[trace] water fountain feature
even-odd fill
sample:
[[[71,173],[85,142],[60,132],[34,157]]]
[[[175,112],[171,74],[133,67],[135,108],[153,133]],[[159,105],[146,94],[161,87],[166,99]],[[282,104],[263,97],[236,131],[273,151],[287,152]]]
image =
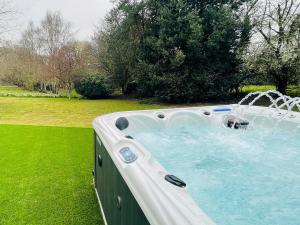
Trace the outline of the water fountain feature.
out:
[[[296,108],[300,111],[300,97],[295,97],[293,98],[289,96],[281,94],[280,92],[273,90],[268,90],[270,91],[260,92],[261,91],[250,93],[241,100],[237,105],[234,112],[238,112],[242,115],[246,114],[245,110],[247,111],[251,110],[251,108],[256,103],[263,98],[268,98],[271,104],[266,107],[261,107],[261,111],[259,115],[254,116],[250,123],[252,126],[258,117],[267,113],[266,117],[278,117],[278,120],[274,126],[275,129],[286,117],[291,119],[295,117],[294,112]],[[248,102],[247,107],[240,107],[244,102]],[[300,129],[300,125],[298,125],[295,130],[296,133]]]
[[[280,92],[273,90],[268,90],[270,91],[260,92],[256,92],[250,93],[246,96],[238,103],[237,108],[241,105],[248,100],[251,100],[251,97],[256,96],[248,105],[250,107],[254,105],[257,101],[264,97],[270,98],[269,99],[271,103],[268,107],[269,108],[274,108],[274,106],[278,113],[279,112],[286,107],[287,107],[287,112],[288,114],[292,112],[295,106],[297,106],[300,112],[300,97],[297,97],[293,98],[289,96],[281,94]],[[281,105],[277,105],[280,101],[284,101]],[[278,96],[276,97],[278,98],[273,98],[272,95]]]

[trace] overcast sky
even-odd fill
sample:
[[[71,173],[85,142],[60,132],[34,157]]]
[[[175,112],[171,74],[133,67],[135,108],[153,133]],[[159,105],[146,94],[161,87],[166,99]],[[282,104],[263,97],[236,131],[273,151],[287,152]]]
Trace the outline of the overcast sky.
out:
[[[111,9],[112,3],[108,0],[12,0],[19,13],[18,26],[19,31],[27,27],[28,22],[33,21],[36,25],[45,15],[48,10],[55,11],[59,11],[63,14],[64,19],[70,21],[73,25],[76,32],[77,30],[76,37],[81,40],[89,40],[93,32],[95,26],[100,20],[104,18],[105,14]],[[16,32],[15,37],[17,40],[18,36],[18,32]]]

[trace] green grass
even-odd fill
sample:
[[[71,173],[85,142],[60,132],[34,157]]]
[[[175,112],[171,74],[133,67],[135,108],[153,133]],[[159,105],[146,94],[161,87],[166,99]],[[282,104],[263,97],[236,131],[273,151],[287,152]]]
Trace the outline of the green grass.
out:
[[[22,88],[15,86],[0,86],[0,96],[5,97],[49,97],[54,98],[63,97],[69,97],[69,95],[67,91],[65,90],[61,90],[58,94],[54,94],[50,92],[42,92],[26,90]],[[71,94],[71,98],[81,98],[81,96],[74,90],[72,90]]]
[[[93,148],[92,129],[47,127],[29,126],[22,126],[0,125],[0,225],[58,225],[62,224],[71,225],[96,225],[103,224],[101,218],[97,201],[92,184],[92,156]]]
[[[248,93],[252,92],[261,91],[276,90],[276,87],[272,85],[247,85],[243,87],[242,90],[243,93]],[[287,95],[300,95],[300,86],[290,85],[287,90]]]
[[[93,147],[92,128],[70,128],[74,127],[91,127],[92,120],[97,116],[117,111],[150,109],[162,107],[160,105],[141,103],[134,100],[90,100],[57,98],[34,98],[0,97],[0,144],[0,225],[54,225],[64,224],[69,225],[90,225],[103,224],[100,214],[99,208],[92,184],[92,169],[93,165],[92,158]],[[37,126],[24,126],[15,124],[29,124]]]
[[[247,93],[259,91],[263,91],[274,90],[276,89],[276,87],[271,85],[247,85],[242,88],[242,92]]]
[[[52,93],[46,93],[34,91],[26,90],[23,89],[15,86],[0,86],[0,96],[5,97],[59,97],[59,95],[56,95]]]
[[[25,90],[16,86],[0,86],[0,93],[10,93],[21,94],[25,94],[38,93],[40,92],[36,92]]]
[[[100,115],[118,111],[153,109],[164,107],[163,106],[154,104],[142,104],[135,100],[117,100],[113,99],[105,100],[94,100],[72,99],[71,100],[64,98],[28,98],[6,97],[0,97],[0,124],[16,124],[39,125],[64,126],[65,127],[90,127],[94,118]]]

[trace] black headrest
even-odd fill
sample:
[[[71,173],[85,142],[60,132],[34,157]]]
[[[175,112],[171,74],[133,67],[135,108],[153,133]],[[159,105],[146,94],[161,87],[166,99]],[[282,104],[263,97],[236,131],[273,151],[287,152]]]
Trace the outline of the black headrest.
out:
[[[121,117],[117,119],[115,124],[116,126],[119,130],[123,130],[127,128],[129,125],[129,124],[128,120],[124,117]]]

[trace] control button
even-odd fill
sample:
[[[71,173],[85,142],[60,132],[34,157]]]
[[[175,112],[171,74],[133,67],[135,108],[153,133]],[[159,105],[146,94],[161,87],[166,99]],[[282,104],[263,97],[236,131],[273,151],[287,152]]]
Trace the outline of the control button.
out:
[[[203,114],[207,116],[211,115],[212,114],[208,111],[204,111]]]
[[[161,113],[160,112],[157,116],[158,118],[163,119],[165,118],[165,115]]]
[[[119,152],[121,159],[126,163],[130,163],[134,162],[137,158],[136,154],[133,153],[130,149],[131,148],[125,147],[121,149],[120,148]]]

